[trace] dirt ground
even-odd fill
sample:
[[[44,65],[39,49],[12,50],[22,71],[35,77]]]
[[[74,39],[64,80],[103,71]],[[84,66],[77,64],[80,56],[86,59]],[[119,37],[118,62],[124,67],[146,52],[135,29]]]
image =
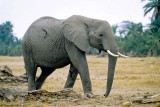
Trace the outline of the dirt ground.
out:
[[[13,106],[18,107],[16,106],[23,107],[80,107],[160,107],[160,57],[132,58],[119,58],[116,67],[115,77],[110,95],[106,98],[102,95],[105,93],[107,77],[108,58],[97,58],[97,56],[87,56],[91,80],[92,82],[92,87],[94,95],[94,98],[86,98],[83,94],[82,84],[79,75],[76,81],[74,88],[67,90],[63,90],[64,85],[67,77],[69,66],[62,68],[57,70],[48,77],[44,84],[42,88],[39,92],[27,93],[27,82],[13,82],[15,81],[0,82],[0,89],[14,89],[17,94],[21,89],[24,94],[19,97],[19,96],[14,97],[14,95],[9,97],[12,100],[7,100],[1,96],[5,94],[5,90],[3,94],[0,93],[0,107]],[[24,65],[22,57],[8,57],[0,56],[0,66],[4,65],[8,65],[12,70],[12,71],[15,76],[19,76],[25,73]],[[38,69],[37,77],[41,73],[40,69]]]

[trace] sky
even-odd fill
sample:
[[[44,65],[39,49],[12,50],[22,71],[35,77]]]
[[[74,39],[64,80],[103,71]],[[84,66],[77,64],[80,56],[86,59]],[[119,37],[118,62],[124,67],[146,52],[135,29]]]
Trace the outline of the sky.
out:
[[[60,19],[66,19],[72,15],[82,15],[90,18],[94,18],[108,21],[111,25],[118,24],[122,22],[123,21],[132,21],[136,23],[142,22],[144,26],[150,22],[150,20],[151,14],[148,15],[144,17],[144,12],[143,10],[144,2],[141,2],[141,0],[0,0],[0,24],[1,24],[6,21],[11,21],[14,27],[13,32],[18,38],[22,38],[24,34],[28,28],[32,23],[32,22],[41,17],[45,16],[49,16],[54,17]]]

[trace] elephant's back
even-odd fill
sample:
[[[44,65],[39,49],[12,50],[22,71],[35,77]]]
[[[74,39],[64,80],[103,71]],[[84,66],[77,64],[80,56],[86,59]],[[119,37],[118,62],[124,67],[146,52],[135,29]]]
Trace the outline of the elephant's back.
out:
[[[27,38],[34,42],[34,40],[39,40],[47,38],[52,39],[56,39],[58,35],[59,37],[61,32],[62,34],[62,28],[63,20],[58,19],[51,17],[45,16],[47,17],[42,17],[33,22],[30,26],[26,32],[24,36],[24,41],[26,37]]]
[[[26,40],[25,38],[29,38],[28,39],[33,37],[33,38],[39,35],[42,35],[43,32],[46,31],[48,35],[49,34],[51,36],[53,36],[60,32],[62,28],[62,26],[63,20],[57,19],[52,17],[46,16],[44,17],[42,17],[33,22],[29,27],[24,36],[23,39]]]
[[[36,27],[38,30],[38,28],[42,28],[46,30],[48,33],[52,33],[53,31],[54,34],[60,30],[61,30],[62,26],[63,20],[57,19],[52,17],[46,16],[47,17],[42,17],[32,23],[31,27],[30,25],[31,28]]]
[[[62,34],[62,24],[63,20],[56,19],[52,17],[43,17],[41,18],[40,18],[34,22],[33,23],[29,28],[28,30],[28,34],[27,35],[30,41],[30,45],[31,43],[32,47],[36,47],[38,49],[43,50],[41,49],[48,51],[46,50],[50,51],[52,51],[47,49],[51,49],[51,47],[56,46],[57,46],[58,43],[61,43],[61,46],[64,43],[65,39],[63,35]],[[32,49],[33,50],[36,48]]]
[[[57,19],[53,17],[47,16],[43,16],[45,17],[42,17],[38,19],[31,24],[31,26],[34,25],[42,23],[50,23],[48,22],[54,23],[58,22],[59,23],[64,20]]]
[[[55,66],[55,63],[60,62],[67,57],[68,57],[66,52],[65,49],[65,40],[66,40],[62,33],[62,24],[63,20],[56,19],[51,17],[43,17],[32,23],[32,24],[29,28],[25,36],[24,40],[24,44],[28,47],[25,51],[28,51],[30,47],[30,52],[32,55],[34,60],[37,64],[37,65],[53,67],[54,64]]]

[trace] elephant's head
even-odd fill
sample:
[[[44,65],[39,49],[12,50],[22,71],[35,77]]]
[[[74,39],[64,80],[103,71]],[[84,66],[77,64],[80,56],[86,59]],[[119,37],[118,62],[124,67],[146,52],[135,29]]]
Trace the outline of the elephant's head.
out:
[[[116,44],[113,32],[111,27],[107,21],[105,21],[94,19],[88,18],[81,16],[72,16],[65,21],[64,20],[63,32],[64,36],[70,41],[71,41],[81,50],[85,52],[87,52],[87,51],[89,48],[91,46],[98,49],[98,50],[102,50],[108,52],[109,56],[108,71],[107,86],[105,96],[108,96],[110,92],[111,89],[114,76],[114,74],[117,58],[119,56],[125,56],[119,53]]]

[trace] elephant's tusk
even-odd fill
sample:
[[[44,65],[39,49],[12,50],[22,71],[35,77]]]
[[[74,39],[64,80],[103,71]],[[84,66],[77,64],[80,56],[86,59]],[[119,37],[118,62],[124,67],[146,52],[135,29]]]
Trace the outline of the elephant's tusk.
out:
[[[109,50],[107,50],[108,54],[114,57],[118,57],[120,56],[113,53]]]
[[[125,58],[129,57],[118,52],[119,55]]]

